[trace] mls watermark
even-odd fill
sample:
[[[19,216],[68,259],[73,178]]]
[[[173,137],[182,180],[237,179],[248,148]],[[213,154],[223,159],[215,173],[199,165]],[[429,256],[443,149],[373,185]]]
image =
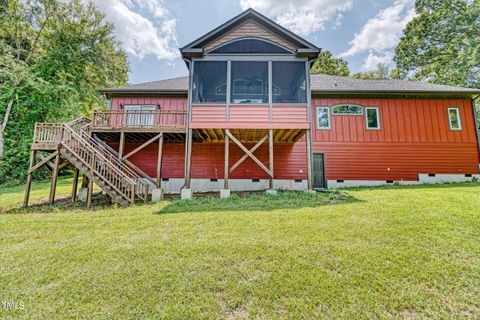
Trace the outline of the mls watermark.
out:
[[[6,301],[2,301],[0,307],[4,310],[10,311],[17,310],[23,310],[25,309],[25,305],[24,302],[18,302]]]

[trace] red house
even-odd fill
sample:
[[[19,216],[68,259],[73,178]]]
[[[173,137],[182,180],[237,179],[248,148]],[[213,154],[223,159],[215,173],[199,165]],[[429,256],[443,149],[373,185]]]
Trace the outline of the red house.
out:
[[[249,9],[210,32],[180,49],[190,76],[100,90],[110,101],[110,110],[94,112],[92,121],[82,129],[90,135],[97,151],[114,155],[121,165],[134,172],[139,181],[148,181],[156,197],[160,189],[169,192],[182,192],[182,198],[190,198],[193,191],[222,191],[222,196],[227,196],[231,190],[293,189],[298,190],[391,184],[409,184],[466,181],[479,176],[479,140],[473,99],[480,95],[480,90],[398,80],[364,80],[310,73],[310,67],[320,52],[319,48],[253,10]],[[94,166],[92,180],[97,183]]]

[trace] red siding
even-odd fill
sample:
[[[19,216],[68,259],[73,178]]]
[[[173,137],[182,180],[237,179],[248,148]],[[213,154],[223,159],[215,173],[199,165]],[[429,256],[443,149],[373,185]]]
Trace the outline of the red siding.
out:
[[[313,129],[313,151],[325,153],[326,171],[327,179],[360,180],[417,180],[417,173],[477,173],[479,160],[478,147],[475,132],[475,125],[470,100],[423,99],[419,100],[381,99],[313,99],[312,103],[314,119],[316,119],[316,106],[330,106],[335,104],[348,102],[362,105],[379,107],[381,122],[381,130],[365,130],[365,116],[331,116],[331,130],[318,130],[315,125]],[[447,109],[450,105],[460,107],[463,130],[452,132],[449,128]]]
[[[190,128],[225,128],[248,129],[264,129],[268,128],[289,129],[304,129],[309,128],[307,106],[273,106],[272,111],[272,119],[270,122],[269,107],[264,105],[229,105],[229,116],[227,121],[227,110],[225,105],[194,105],[192,108],[192,120],[190,124]]]
[[[211,178],[223,179],[224,167],[224,143],[203,143],[201,144],[193,144],[192,149],[192,178],[202,178],[206,179]],[[274,165],[275,177],[279,179],[306,179],[306,152],[305,145],[297,144],[276,144],[274,147]],[[166,178],[183,178],[184,174],[184,160],[185,144],[164,144],[163,155],[162,176]],[[148,174],[154,178],[156,174],[156,169],[158,144],[151,144],[128,159],[138,166]],[[252,160],[248,158],[231,174],[230,178],[239,179],[268,178],[267,174]],[[232,143],[230,146],[230,165],[233,165],[236,161],[242,157],[244,153],[238,147]],[[267,145],[263,145],[253,153],[268,167],[268,149]],[[127,143],[125,146],[125,154],[139,146],[139,143]],[[249,148],[254,145],[249,144],[245,144]]]

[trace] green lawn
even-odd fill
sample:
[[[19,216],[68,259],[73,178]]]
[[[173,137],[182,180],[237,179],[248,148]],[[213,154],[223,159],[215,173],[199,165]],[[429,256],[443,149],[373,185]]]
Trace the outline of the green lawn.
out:
[[[0,217],[0,302],[22,303],[23,310],[8,311],[0,304],[0,318],[85,318],[136,319],[173,318],[177,319],[216,318],[239,319],[245,318],[406,319],[478,319],[480,315],[480,184],[453,184],[455,185],[358,189],[332,194],[281,194],[276,197],[267,196],[235,197],[227,200],[205,199],[188,202],[166,202],[122,208],[111,207],[89,211],[76,207],[66,210],[56,207],[33,208],[27,211],[5,209]],[[23,199],[23,187],[0,190],[0,204],[9,207]],[[37,199],[48,198],[48,184],[38,185]],[[61,180],[62,189],[70,193],[69,180]]]

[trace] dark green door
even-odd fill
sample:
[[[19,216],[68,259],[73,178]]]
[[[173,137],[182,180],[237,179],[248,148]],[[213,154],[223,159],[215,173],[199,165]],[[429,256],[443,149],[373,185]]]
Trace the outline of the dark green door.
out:
[[[312,167],[313,183],[313,187],[316,188],[326,188],[325,174],[324,155],[323,153],[314,153],[313,156]]]

